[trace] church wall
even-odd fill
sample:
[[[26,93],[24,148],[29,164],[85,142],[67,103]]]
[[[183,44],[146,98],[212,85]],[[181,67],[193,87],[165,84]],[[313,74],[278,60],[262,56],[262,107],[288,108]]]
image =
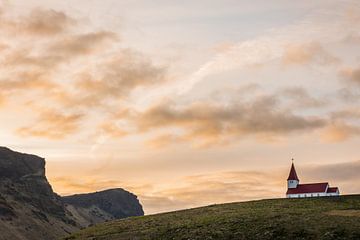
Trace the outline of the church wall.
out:
[[[310,193],[294,194],[287,194],[287,198],[300,198],[315,197],[321,197],[326,196],[328,195],[324,192],[320,192],[318,193]]]
[[[287,194],[286,197],[289,198],[300,198],[317,197],[334,196],[338,196],[339,194],[339,192],[335,193],[329,193],[322,192],[318,193],[311,193],[295,194]]]

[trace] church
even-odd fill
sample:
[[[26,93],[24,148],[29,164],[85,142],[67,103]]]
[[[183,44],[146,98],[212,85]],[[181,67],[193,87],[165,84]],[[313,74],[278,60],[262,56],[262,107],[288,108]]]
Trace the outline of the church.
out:
[[[337,187],[330,187],[329,183],[327,182],[319,183],[315,183],[299,184],[300,181],[297,175],[295,168],[294,163],[292,163],[288,179],[287,180],[287,184],[288,188],[286,193],[286,197],[289,198],[300,198],[311,197],[334,196],[338,196],[340,195],[339,188]]]

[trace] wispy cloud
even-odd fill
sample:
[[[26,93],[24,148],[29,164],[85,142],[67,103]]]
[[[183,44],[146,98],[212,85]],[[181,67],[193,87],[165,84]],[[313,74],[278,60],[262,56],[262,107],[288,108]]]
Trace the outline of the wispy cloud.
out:
[[[339,63],[340,59],[328,52],[321,44],[340,42],[351,32],[356,31],[356,25],[354,19],[358,19],[355,9],[359,10],[359,5],[354,3],[350,3],[353,9],[352,13],[352,17],[349,17],[349,5],[344,2],[338,4],[335,14],[334,6],[330,9],[320,11],[316,14],[310,15],[302,21],[277,29],[273,29],[254,39],[234,43],[228,46],[214,56],[207,62],[201,65],[193,74],[189,76],[185,83],[182,80],[175,88],[178,94],[184,94],[190,90],[198,83],[202,81],[208,76],[230,71],[236,69],[241,69],[253,66],[260,66],[269,64],[273,61],[277,61],[283,59],[283,63],[289,64],[290,63],[305,64],[312,62],[319,65],[323,65],[329,63]]]
[[[42,110],[38,118],[31,125],[24,127],[19,128],[15,131],[20,135],[25,137],[30,136],[43,137],[51,139],[61,139],[68,135],[78,131],[80,127],[80,123],[82,118],[84,114],[78,113],[71,114],[58,112],[54,110]]]

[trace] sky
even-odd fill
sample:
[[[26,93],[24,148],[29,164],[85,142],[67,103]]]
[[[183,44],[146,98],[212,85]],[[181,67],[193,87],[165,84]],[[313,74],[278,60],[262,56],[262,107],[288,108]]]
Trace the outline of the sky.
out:
[[[73,0],[56,1],[52,0],[1,0],[0,5],[0,145],[19,151],[36,154],[46,158],[47,176],[55,191],[61,195],[90,192],[119,187],[127,189],[137,195],[147,214],[176,210],[218,203],[284,197],[286,189],[286,179],[293,157],[301,183],[327,181],[333,186],[338,186],[342,194],[351,194],[360,192],[360,62],[360,3],[356,1],[293,1],[287,0],[259,1],[221,0],[217,1]]]

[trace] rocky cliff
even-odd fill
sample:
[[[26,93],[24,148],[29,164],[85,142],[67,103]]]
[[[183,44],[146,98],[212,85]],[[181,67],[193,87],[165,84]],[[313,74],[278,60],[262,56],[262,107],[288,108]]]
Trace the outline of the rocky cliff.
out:
[[[78,229],[78,225],[65,210],[64,205],[60,197],[54,193],[45,176],[45,159],[32,155],[14,152],[7,148],[0,147],[0,240],[33,239],[54,239],[65,235]]]
[[[112,189],[94,193],[84,194],[80,194],[64,197],[63,196],[63,200],[66,204],[67,210],[71,212],[75,218],[77,222],[81,224],[84,227],[101,222],[133,216],[140,216],[144,215],[143,209],[139,201],[135,195],[129,192],[119,188],[120,189]]]
[[[135,195],[120,189],[116,189],[92,194],[78,195],[62,198],[55,193],[53,191],[45,176],[45,160],[37,156],[16,152],[4,147],[0,147],[0,240],[30,240],[47,239],[45,240],[57,239],[90,224],[101,222],[111,219],[121,218],[129,216],[134,216],[143,215],[142,208]]]

